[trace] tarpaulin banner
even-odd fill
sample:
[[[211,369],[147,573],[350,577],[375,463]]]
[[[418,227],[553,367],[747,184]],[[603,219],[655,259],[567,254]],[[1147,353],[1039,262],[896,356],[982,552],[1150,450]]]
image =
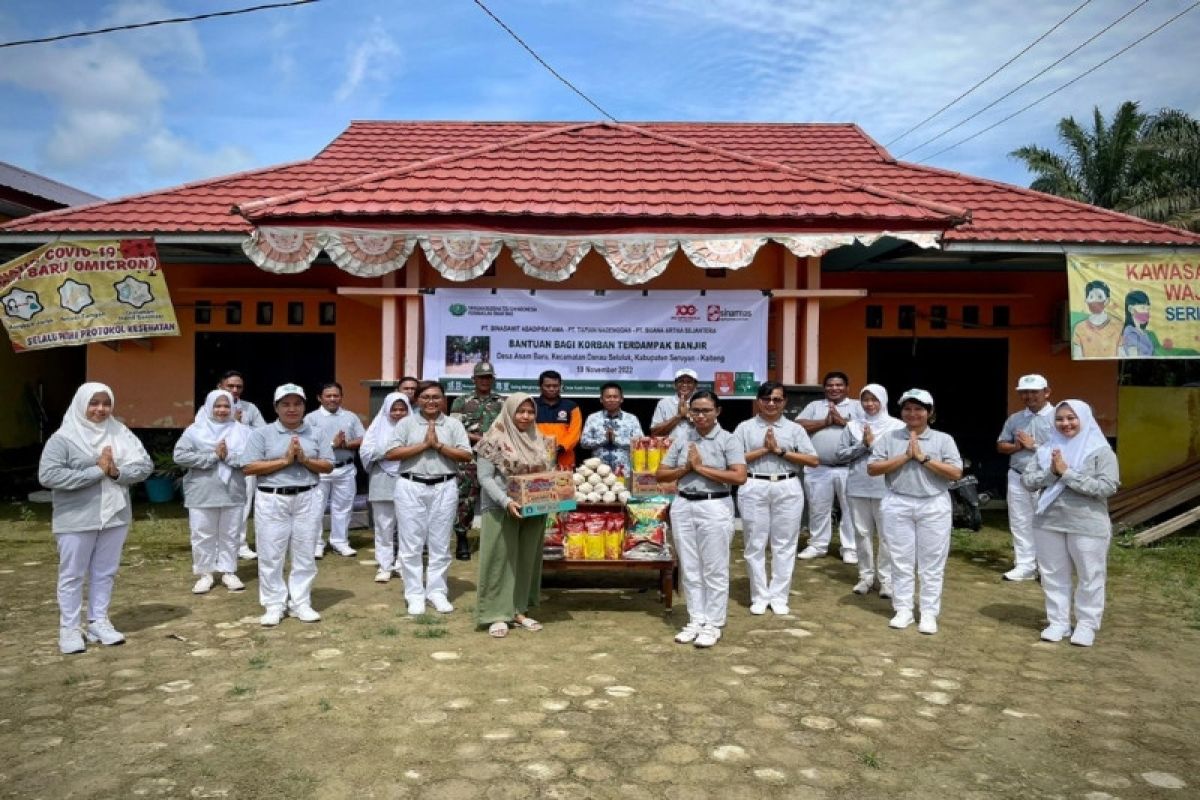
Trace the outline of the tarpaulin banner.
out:
[[[491,361],[503,391],[520,390],[547,368],[561,372],[568,392],[593,392],[603,381],[621,381],[627,395],[659,396],[670,392],[675,371],[684,367],[696,370],[700,381],[729,396],[753,396],[759,382],[766,380],[768,298],[756,291],[708,292],[669,292],[609,291],[601,295],[591,291],[557,291],[440,289],[425,298],[424,376],[441,376],[454,392],[469,385],[474,363]]]
[[[149,239],[53,242],[0,266],[0,305],[6,330],[16,351],[31,350],[110,340],[180,335],[175,314],[160,267],[154,241]]]
[[[1069,325],[1073,359],[1080,360],[1134,358],[1200,358],[1200,256],[1169,253],[1150,253],[1137,255],[1068,255]]]

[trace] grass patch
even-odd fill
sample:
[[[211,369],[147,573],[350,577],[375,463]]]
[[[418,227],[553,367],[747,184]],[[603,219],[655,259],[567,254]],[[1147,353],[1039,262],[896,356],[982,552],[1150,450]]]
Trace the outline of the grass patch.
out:
[[[65,686],[72,686],[78,683],[82,680],[80,676],[74,675],[66,675],[61,683]]]
[[[414,624],[422,626],[437,626],[443,624],[443,618],[439,615],[425,613],[420,615],[416,615],[410,618]]]
[[[449,632],[447,628],[441,627],[426,627],[414,631],[414,637],[424,639],[439,639],[447,636]]]
[[[388,625],[381,629],[380,632],[381,635],[387,637],[394,637],[399,635],[399,630],[396,626],[392,625]]]
[[[857,757],[859,762],[865,766],[872,769],[882,769],[883,765],[882,760],[876,752],[872,751],[865,751],[859,753]]]
[[[234,685],[229,692],[230,697],[239,697],[244,696],[253,692],[253,687],[241,685]]]
[[[261,670],[267,667],[269,662],[268,656],[264,654],[256,654],[249,659],[248,663],[249,669]]]
[[[329,700],[325,698],[321,698],[318,702],[318,709],[323,713],[328,712],[332,709],[332,705]]]

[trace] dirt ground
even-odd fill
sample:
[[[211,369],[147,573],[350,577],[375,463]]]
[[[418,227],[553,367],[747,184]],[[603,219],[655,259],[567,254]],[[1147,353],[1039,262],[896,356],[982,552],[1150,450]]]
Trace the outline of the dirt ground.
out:
[[[746,579],[735,539],[731,617],[722,642],[709,652],[671,643],[684,615],[681,597],[667,617],[645,573],[623,589],[621,576],[548,576],[539,616],[547,628],[494,641],[471,626],[476,562],[454,562],[451,584],[456,613],[416,620],[404,616],[401,584],[374,585],[368,531],[356,531],[357,559],[325,556],[313,599],[324,620],[309,626],[290,619],[271,631],[260,627],[254,564],[242,562],[249,591],[193,597],[185,522],[178,509],[156,510],[150,521],[141,505],[115,591],[112,618],[129,643],[63,658],[56,650],[55,559],[47,524],[31,518],[0,523],[0,797],[27,798],[722,798],[1147,798],[1200,796],[1200,635],[1176,601],[1127,570],[1112,575],[1105,624],[1092,650],[1037,641],[1043,617],[1038,584],[1003,584],[1004,540],[1001,532],[957,536],[947,575],[941,633],[931,637],[887,628],[888,603],[851,594],[855,570],[832,558],[797,565],[792,617],[749,616]]]

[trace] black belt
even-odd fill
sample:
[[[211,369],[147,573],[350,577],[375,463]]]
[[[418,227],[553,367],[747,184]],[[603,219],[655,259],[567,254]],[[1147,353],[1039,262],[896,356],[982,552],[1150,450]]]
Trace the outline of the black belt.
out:
[[[727,498],[731,496],[731,492],[709,492],[693,493],[680,491],[678,494],[681,498],[694,501],[716,499]]]
[[[774,482],[798,477],[798,473],[794,472],[786,472],[788,473],[762,474],[749,473],[748,477],[753,479],[764,480]]]
[[[352,458],[341,461],[334,461],[334,468],[339,468],[353,463],[353,458]]]
[[[408,480],[427,485],[436,485],[457,478],[457,474],[450,474],[438,476],[422,476],[411,473],[400,473],[399,476]]]
[[[307,486],[266,487],[260,486],[256,487],[258,491],[270,494],[285,495],[294,495],[309,491],[314,488],[311,484]]]

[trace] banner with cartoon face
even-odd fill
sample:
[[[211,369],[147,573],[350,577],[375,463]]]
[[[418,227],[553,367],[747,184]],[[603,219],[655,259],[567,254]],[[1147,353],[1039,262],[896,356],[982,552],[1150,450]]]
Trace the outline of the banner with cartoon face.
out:
[[[0,314],[15,351],[32,350],[110,340],[179,335],[179,329],[152,239],[133,239],[89,242],[61,241],[48,244],[0,266]]]
[[[1130,255],[1068,255],[1069,331],[1073,360],[1141,358],[1200,358],[1200,254],[1151,253]]]

